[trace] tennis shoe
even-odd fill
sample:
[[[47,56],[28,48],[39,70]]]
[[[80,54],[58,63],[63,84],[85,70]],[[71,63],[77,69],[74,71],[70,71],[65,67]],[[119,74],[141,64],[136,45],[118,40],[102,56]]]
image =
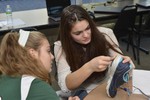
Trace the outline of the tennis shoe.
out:
[[[129,72],[132,68],[131,64],[129,62],[125,63],[121,62],[123,61],[123,58],[121,56],[117,56],[112,63],[109,70],[110,70],[110,76],[107,83],[107,88],[106,86],[107,93],[109,97],[115,97],[117,93],[117,88],[124,84],[124,83],[128,82],[129,78]]]

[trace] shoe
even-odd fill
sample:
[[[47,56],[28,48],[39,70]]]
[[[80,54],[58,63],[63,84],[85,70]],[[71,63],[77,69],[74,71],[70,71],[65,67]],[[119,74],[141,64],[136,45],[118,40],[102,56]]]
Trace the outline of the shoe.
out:
[[[107,95],[110,97],[115,97],[117,93],[117,88],[121,86],[123,84],[127,82],[128,82],[129,78],[129,72],[132,68],[131,64],[129,63],[122,63],[123,59],[121,56],[117,56],[112,63],[110,67],[110,76],[108,80],[106,89],[107,91]]]

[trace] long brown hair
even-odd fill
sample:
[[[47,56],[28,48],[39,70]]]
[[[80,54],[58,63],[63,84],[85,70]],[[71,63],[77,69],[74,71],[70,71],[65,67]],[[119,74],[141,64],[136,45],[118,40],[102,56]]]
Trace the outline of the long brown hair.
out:
[[[71,5],[67,7],[63,10],[61,17],[60,28],[60,33],[58,37],[58,40],[60,40],[62,44],[62,47],[66,55],[66,59],[68,63],[71,67],[72,72],[73,71],[75,71],[78,69],[87,62],[94,58],[95,57],[102,55],[105,56],[109,55],[109,48],[117,52],[118,52],[106,39],[103,33],[100,32],[97,28],[95,24],[85,9],[84,9],[80,6],[75,5]],[[86,50],[86,53],[83,49],[83,45],[76,43],[71,37],[70,33],[74,24],[77,22],[75,21],[81,21],[84,20],[88,21],[92,33],[91,36],[91,42],[87,45],[85,46]],[[93,77],[97,76],[99,77],[105,75],[105,74],[107,70],[103,72],[97,72],[92,74],[91,77],[93,76]]]
[[[45,35],[41,33],[36,31],[31,31],[33,32],[30,32],[28,39],[26,43],[25,47],[20,46],[18,42],[19,37],[19,33],[17,32],[10,32],[5,35],[2,40],[0,47],[0,70],[3,72],[1,73],[6,75],[13,76],[21,76],[25,74],[34,76],[43,80],[49,83],[51,83],[51,79],[50,78],[49,73],[45,68],[41,62],[40,60],[34,58],[29,54],[28,50],[29,48],[33,48],[33,49],[38,51],[40,54],[40,48],[42,44],[44,39],[46,39],[46,37]]]

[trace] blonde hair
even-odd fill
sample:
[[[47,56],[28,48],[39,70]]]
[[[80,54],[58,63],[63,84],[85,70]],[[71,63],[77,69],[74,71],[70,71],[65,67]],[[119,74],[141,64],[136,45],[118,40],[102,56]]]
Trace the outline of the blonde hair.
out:
[[[37,31],[31,31],[27,41],[25,47],[22,47],[18,42],[19,36],[18,32],[10,32],[5,35],[2,40],[0,48],[0,69],[2,72],[4,74],[12,76],[21,76],[25,74],[34,76],[43,80],[47,82],[51,83],[51,79],[50,78],[49,73],[45,68],[41,62],[40,60],[34,58],[29,54],[28,49],[32,48],[40,53],[40,48],[42,44],[44,39],[47,39],[45,35]]]

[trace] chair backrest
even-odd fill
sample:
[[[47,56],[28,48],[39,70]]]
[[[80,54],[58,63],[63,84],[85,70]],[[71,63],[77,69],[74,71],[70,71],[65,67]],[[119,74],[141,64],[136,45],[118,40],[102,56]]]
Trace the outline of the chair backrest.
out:
[[[126,6],[122,9],[120,14],[116,22],[113,30],[115,35],[116,35],[117,39],[118,39],[122,36],[126,36],[128,32],[129,34],[134,27],[135,22],[136,18],[137,10],[137,6],[136,5],[132,5],[130,6]]]
[[[150,12],[149,12],[146,17],[144,21],[144,29],[149,29],[150,31]]]

